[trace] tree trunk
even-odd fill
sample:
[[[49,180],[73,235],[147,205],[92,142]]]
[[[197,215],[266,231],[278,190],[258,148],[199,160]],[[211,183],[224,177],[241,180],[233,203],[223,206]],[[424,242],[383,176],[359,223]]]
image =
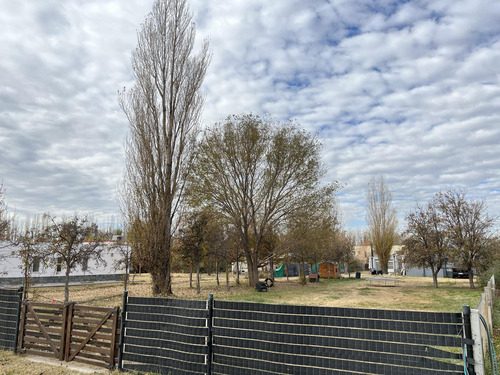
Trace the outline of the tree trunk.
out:
[[[437,281],[438,274],[440,269],[439,268],[436,270],[435,271],[434,266],[431,266],[431,270],[433,279],[433,284],[435,288],[438,288],[438,279]]]
[[[330,279],[330,274],[331,276],[330,271],[330,262],[328,262],[328,267],[327,265],[328,271],[328,279]]]
[[[68,303],[69,299],[69,286],[70,272],[70,268],[68,264],[66,264],[65,279],[65,297],[64,302],[65,304]]]
[[[236,280],[236,284],[239,285],[240,283],[240,278],[239,261],[237,257],[236,264],[236,269],[237,273]]]
[[[206,265],[206,271],[209,277],[210,275],[211,277],[212,271],[212,264],[207,258]]]
[[[151,272],[153,288],[153,294],[158,295],[171,294],[171,280],[170,275],[167,271],[166,267],[161,267]]]
[[[287,283],[289,280],[288,265],[286,262],[284,266],[285,270],[287,279]]]
[[[304,285],[305,283],[306,285],[306,275],[305,266],[305,262],[300,262],[299,265],[299,282]]]
[[[475,289],[474,281],[474,277],[472,268],[470,268],[472,267],[468,268],[468,272],[470,288],[473,289]]]
[[[199,294],[201,293],[200,282],[200,261],[198,258],[197,263],[197,294]]]
[[[217,259],[215,262],[216,274],[216,278],[217,286],[220,286],[219,277],[219,267]]]
[[[129,260],[128,256],[127,256],[125,264],[125,274],[124,287],[124,291],[127,291],[128,282],[129,278]]]
[[[29,270],[28,272],[29,267],[26,265],[25,264],[24,273],[24,279],[23,296],[23,300],[26,300],[27,298],[28,291],[29,285]]]
[[[230,289],[229,280],[229,270],[228,261],[226,257],[225,262],[226,278],[226,283],[227,291],[231,290]]]
[[[246,256],[248,270],[249,282],[250,287],[254,287],[255,285],[259,280],[258,266],[257,259],[257,255],[254,253],[247,253]]]
[[[270,278],[273,282],[274,284],[274,262],[272,257],[270,260]]]
[[[390,251],[389,249],[389,253],[383,252],[377,253],[379,261],[379,264],[384,274],[387,274],[388,272],[388,264],[390,257]],[[340,264],[339,262],[339,266],[340,268]]]
[[[191,260],[190,269],[190,279],[189,277],[190,284],[190,288],[193,288],[192,283],[193,279],[192,275],[193,277],[193,263]]]

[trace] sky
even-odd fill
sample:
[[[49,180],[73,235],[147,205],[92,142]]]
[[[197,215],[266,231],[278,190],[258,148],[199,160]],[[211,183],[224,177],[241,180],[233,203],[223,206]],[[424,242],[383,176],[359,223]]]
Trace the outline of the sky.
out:
[[[343,221],[348,228],[362,228],[365,223],[366,190],[371,178],[383,175],[392,193],[401,228],[406,214],[441,190],[466,188],[470,199],[485,199],[490,216],[500,216],[500,2],[496,0],[426,0],[419,1],[357,0],[276,0],[192,0],[190,4],[197,30],[197,46],[208,37],[213,56],[202,89],[205,99],[203,126],[224,120],[228,115],[245,113],[268,114],[281,122],[292,119],[319,138],[323,143],[324,182],[339,181],[343,186],[338,195]],[[118,91],[133,84],[130,56],[136,45],[136,34],[154,2],[142,0],[56,1],[20,1],[0,0],[0,177],[10,212],[21,216],[47,212],[57,216],[90,213],[101,222],[120,220],[115,194],[125,163],[123,144],[129,127],[118,103]]]

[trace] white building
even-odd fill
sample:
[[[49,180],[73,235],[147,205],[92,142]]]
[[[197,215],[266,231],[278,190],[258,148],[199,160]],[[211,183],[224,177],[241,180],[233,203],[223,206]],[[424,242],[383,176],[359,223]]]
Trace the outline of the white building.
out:
[[[72,269],[70,276],[70,283],[85,283],[109,281],[120,281],[125,271],[122,265],[117,265],[120,255],[115,252],[113,248],[115,241],[105,241],[102,246],[103,247],[101,255],[102,261],[98,263],[96,259],[86,259]],[[19,249],[6,242],[0,242],[0,286],[19,286],[23,284],[23,277],[24,273],[21,259],[17,254]],[[57,261],[45,262],[40,258],[35,257],[31,268],[32,285],[63,284],[65,280],[65,271],[64,264]]]

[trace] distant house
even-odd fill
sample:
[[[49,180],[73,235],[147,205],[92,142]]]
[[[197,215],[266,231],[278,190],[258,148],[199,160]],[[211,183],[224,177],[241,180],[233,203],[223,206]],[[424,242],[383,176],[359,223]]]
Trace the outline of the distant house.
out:
[[[117,268],[116,261],[119,257],[113,250],[113,245],[116,241],[108,241],[103,243],[103,250],[101,255],[103,262],[97,263],[95,259],[85,259],[71,271],[70,279],[70,283],[87,283],[109,281],[118,281],[122,279],[122,274],[125,272],[122,266]],[[4,242],[0,244],[0,287],[13,287],[23,285],[23,271],[22,262],[20,258],[16,256],[17,248]],[[63,284],[65,280],[65,271],[62,264],[57,262],[45,264],[41,258],[35,258],[31,269],[32,285],[56,285]]]
[[[355,260],[366,269],[372,271],[377,271],[381,270],[380,263],[379,265],[378,257],[375,253],[369,241],[366,241],[360,245],[356,246],[354,250],[355,254]],[[391,255],[388,266],[388,273],[400,273],[404,267],[402,253],[402,245],[394,245],[391,250]]]

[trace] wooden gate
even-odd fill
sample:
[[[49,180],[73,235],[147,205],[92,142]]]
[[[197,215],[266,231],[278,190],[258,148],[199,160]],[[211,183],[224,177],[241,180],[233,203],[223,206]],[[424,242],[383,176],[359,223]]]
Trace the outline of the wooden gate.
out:
[[[65,345],[65,361],[77,361],[89,364],[113,368],[115,364],[119,332],[118,328],[119,320],[119,307],[109,308],[82,306],[73,304],[69,305]]]
[[[22,316],[20,324],[20,331],[21,339],[19,342],[21,350],[27,353],[42,356],[54,357],[60,360],[64,360],[64,352],[63,354],[65,331],[65,325],[67,311],[62,304],[39,303],[27,301],[23,301],[22,310]]]
[[[64,304],[53,304],[24,301],[20,326],[20,349],[29,354],[51,357],[67,361],[77,361],[99,366],[110,368],[114,367],[117,353],[119,314],[119,308],[106,308],[76,305],[75,303]]]

